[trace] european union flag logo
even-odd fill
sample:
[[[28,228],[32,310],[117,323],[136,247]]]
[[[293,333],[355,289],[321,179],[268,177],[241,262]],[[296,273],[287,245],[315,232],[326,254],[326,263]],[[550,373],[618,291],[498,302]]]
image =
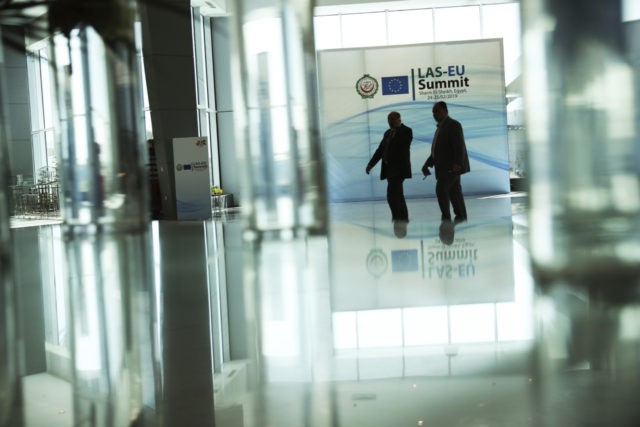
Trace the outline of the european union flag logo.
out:
[[[391,250],[392,266],[392,272],[403,272],[418,271],[418,254],[417,250],[413,249],[414,250]]]
[[[392,77],[382,77],[381,81],[382,91],[382,95],[383,95],[409,94],[409,85],[408,76],[394,76]]]

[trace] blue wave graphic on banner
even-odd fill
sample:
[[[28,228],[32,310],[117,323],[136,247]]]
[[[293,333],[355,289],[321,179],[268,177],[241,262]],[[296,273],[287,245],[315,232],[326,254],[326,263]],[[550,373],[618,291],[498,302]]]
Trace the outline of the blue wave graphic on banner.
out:
[[[388,125],[387,116],[390,111],[400,111],[404,124],[412,128],[414,137],[411,150],[413,178],[405,181],[405,195],[409,198],[435,196],[434,179],[430,177],[423,181],[420,169],[429,154],[436,125],[431,112],[433,102],[419,101],[406,101],[381,106],[332,123],[325,129],[324,136],[326,147],[329,200],[333,202],[372,200],[383,200],[386,196],[386,184],[379,180],[379,163],[368,176],[364,172],[366,164],[377,147]],[[463,188],[466,194],[505,193],[509,191],[509,172],[506,119],[503,105],[486,105],[481,108],[448,102],[450,116],[462,123],[472,171],[463,177]]]

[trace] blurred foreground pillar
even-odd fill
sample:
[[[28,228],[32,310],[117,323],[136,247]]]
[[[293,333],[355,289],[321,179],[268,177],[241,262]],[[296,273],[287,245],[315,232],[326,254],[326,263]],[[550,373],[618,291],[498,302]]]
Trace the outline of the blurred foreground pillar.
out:
[[[70,11],[65,2],[50,5],[48,17],[55,53],[53,62],[60,119],[58,135],[61,169],[61,211],[64,221],[65,283],[68,287],[73,383],[74,427],[123,427],[142,424],[144,404],[153,405],[155,396],[154,381],[143,384],[143,364],[151,365],[152,279],[150,264],[149,213],[145,166],[146,144],[143,129],[142,99],[134,37],[135,0],[97,3]],[[144,393],[153,397],[143,401],[143,387],[152,387]]]
[[[233,24],[233,75],[236,130],[244,178],[241,206],[246,217],[248,230],[262,232],[290,230],[321,234],[326,233],[327,216],[324,174],[324,161],[318,124],[314,42],[312,25],[314,0],[241,0],[228,3]]]
[[[11,195],[9,188],[11,177],[8,158],[7,143],[7,128],[5,104],[6,98],[5,68],[2,43],[0,43],[0,427],[22,427],[22,399],[20,381],[20,365],[18,361],[19,350],[18,317],[17,311],[18,303],[13,275],[12,249],[10,231],[10,200]],[[2,40],[2,35],[0,30],[0,40]]]
[[[537,287],[538,347],[535,380],[538,384],[537,426],[594,425],[636,425],[640,420],[640,410],[635,402],[640,391],[640,188],[639,92],[638,73],[622,18],[622,0],[522,0],[526,131],[529,145],[530,253]]]
[[[246,323],[249,327],[250,379],[250,410],[246,415],[244,426],[305,426],[324,427],[335,425],[331,375],[332,351],[327,232],[327,209],[324,160],[319,128],[313,24],[314,0],[240,0],[226,3],[231,8],[232,34],[233,97],[239,158],[244,174],[241,205],[244,218]]]

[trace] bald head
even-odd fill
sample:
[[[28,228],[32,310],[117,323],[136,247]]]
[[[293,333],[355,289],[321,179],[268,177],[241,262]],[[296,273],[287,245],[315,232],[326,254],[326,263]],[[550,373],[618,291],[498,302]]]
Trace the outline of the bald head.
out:
[[[400,113],[396,112],[397,111],[393,111],[388,114],[388,121],[390,128],[399,128],[402,122]]]

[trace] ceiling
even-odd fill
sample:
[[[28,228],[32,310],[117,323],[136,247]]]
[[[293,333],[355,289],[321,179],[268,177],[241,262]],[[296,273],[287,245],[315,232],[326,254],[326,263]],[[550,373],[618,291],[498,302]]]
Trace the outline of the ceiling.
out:
[[[467,5],[505,3],[511,2],[514,0],[422,0],[315,0],[315,14],[318,15],[344,13],[356,13],[391,10],[413,9],[435,7],[450,7]],[[205,16],[224,16],[228,14],[228,10],[227,5],[230,0],[191,0],[191,5],[195,7],[200,7],[201,14]]]
[[[513,2],[515,0],[417,0],[316,0],[316,14],[333,13],[354,13],[378,11],[412,9],[439,7],[450,7],[486,4],[507,3]]]

